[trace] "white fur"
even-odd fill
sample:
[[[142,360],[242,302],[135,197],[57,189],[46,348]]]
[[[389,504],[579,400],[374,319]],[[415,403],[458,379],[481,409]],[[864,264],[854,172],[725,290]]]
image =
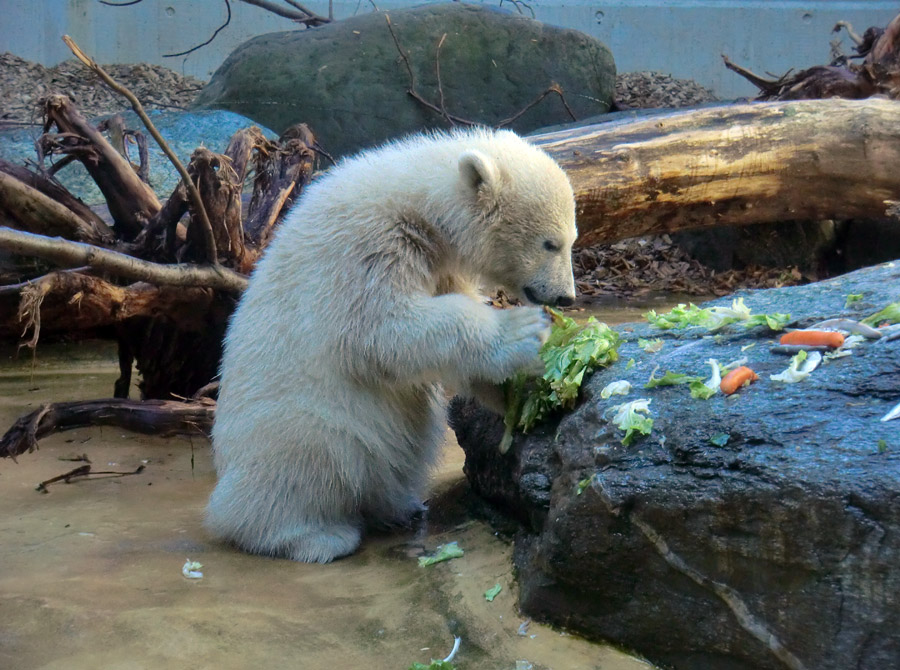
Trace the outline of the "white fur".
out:
[[[480,301],[474,290],[480,285],[503,285],[510,293],[542,302],[574,298],[570,251],[575,235],[573,195],[565,174],[548,156],[509,131],[479,130],[417,136],[345,160],[307,188],[297,206],[289,213],[260,262],[235,313],[226,338],[213,445],[219,480],[208,505],[207,526],[214,534],[251,552],[323,563],[356,550],[366,524],[402,524],[421,508],[429,471],[437,459],[446,424],[444,383],[461,390],[498,384],[522,368],[534,368],[549,325],[538,307],[495,310]]]

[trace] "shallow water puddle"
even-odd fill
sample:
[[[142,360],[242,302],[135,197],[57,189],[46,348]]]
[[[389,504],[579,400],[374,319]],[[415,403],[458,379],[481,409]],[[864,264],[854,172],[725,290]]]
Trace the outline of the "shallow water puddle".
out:
[[[261,664],[314,670],[365,669],[405,670],[413,662],[445,657],[456,635],[463,639],[456,661],[461,670],[513,670],[517,660],[530,662],[535,670],[645,670],[651,666],[605,646],[592,644],[534,623],[520,636],[509,544],[498,538],[487,524],[467,519],[459,500],[466,495],[461,450],[449,439],[444,464],[436,477],[433,507],[441,519],[416,531],[367,538],[360,553],[330,565],[307,565],[246,555],[211,541],[201,527],[202,512],[215,479],[206,438],[149,438],[109,427],[68,431],[42,440],[38,452],[0,463],[0,669],[191,668],[252,668]],[[113,348],[105,345],[41,345],[32,377],[30,356],[12,361],[7,350],[0,353],[0,427],[4,431],[15,418],[45,402],[109,396],[117,373]],[[145,463],[145,470],[136,476],[52,484],[47,495],[35,491],[36,484],[80,465],[63,459],[86,453],[96,469],[130,471]],[[450,541],[458,541],[466,556],[427,568],[419,568],[415,556]],[[187,558],[202,563],[203,579],[187,580],[180,570]],[[482,594],[498,582],[503,590],[491,603]]]

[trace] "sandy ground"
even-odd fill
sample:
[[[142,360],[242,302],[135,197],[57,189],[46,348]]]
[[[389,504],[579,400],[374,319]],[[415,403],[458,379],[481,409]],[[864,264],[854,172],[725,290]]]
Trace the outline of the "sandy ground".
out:
[[[215,479],[206,438],[150,438],[108,428],[87,428],[43,439],[38,452],[0,463],[0,669],[191,668],[249,668],[268,665],[315,669],[360,668],[404,670],[413,662],[445,657],[456,634],[463,639],[457,661],[460,670],[512,670],[520,660],[536,670],[645,670],[651,666],[611,648],[590,643],[533,623],[522,636],[508,543],[467,514],[461,450],[449,441],[445,463],[437,475],[428,523],[417,531],[369,538],[360,553],[330,565],[307,565],[246,555],[211,541],[200,525],[204,506]],[[42,345],[33,373],[29,359],[12,360],[5,350],[0,361],[0,425],[8,426],[17,416],[47,401],[108,396],[116,373],[112,347],[102,346]],[[144,463],[147,468],[139,475],[51,485],[47,494],[35,492],[35,484],[79,465],[59,459],[87,453],[96,469],[129,471]],[[461,559],[420,569],[414,557],[454,539],[467,551]],[[187,558],[204,563],[202,580],[185,580],[180,570]],[[504,589],[492,603],[482,593],[498,582]]]

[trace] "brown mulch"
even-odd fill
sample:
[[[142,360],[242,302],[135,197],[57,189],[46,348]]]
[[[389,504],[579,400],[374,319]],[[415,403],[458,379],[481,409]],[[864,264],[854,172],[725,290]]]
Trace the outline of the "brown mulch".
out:
[[[23,59],[5,51],[0,57],[0,128],[35,124],[40,125],[39,101],[51,93],[63,93],[73,98],[80,109],[88,118],[130,109],[128,102],[120,95],[110,90],[91,72],[75,59],[68,60],[50,68]],[[193,77],[183,76],[165,67],[145,64],[130,65],[103,65],[104,69],[115,79],[130,88],[146,108],[186,109],[205,82]]]
[[[657,237],[628,239],[611,245],[602,245],[576,250],[572,256],[578,293],[585,298],[614,295],[625,298],[639,298],[650,293],[667,292],[702,296],[725,295],[739,289],[750,288],[771,288],[803,283],[807,280],[797,269],[765,268],[753,266],[740,270],[716,272],[692,258],[667,235]]]
[[[621,73],[617,75],[615,87],[615,99],[618,106],[625,108],[677,108],[719,101],[714,93],[692,80],[678,79],[667,73],[648,71],[639,72]]]

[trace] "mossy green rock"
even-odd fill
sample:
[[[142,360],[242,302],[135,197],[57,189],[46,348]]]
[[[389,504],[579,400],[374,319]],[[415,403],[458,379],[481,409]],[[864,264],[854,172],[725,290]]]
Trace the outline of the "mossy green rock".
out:
[[[449,125],[442,115],[426,108],[409,95],[410,78],[387,24],[387,16],[415,74],[415,89],[424,99],[439,106],[442,88],[444,107],[451,115],[494,126],[522,111],[554,82],[563,89],[565,100],[577,119],[608,112],[614,90],[615,67],[610,50],[599,41],[578,31],[550,26],[526,17],[493,8],[453,2],[395,11],[370,13],[312,29],[266,34],[247,41],[231,54],[196,100],[197,107],[219,108],[237,112],[280,132],[293,123],[305,122],[313,129],[323,147],[334,155],[345,154],[397,136],[427,128],[445,128]],[[559,96],[552,93],[507,126],[523,133],[540,127],[572,120]],[[436,73],[438,43],[447,34],[440,49],[440,90]]]

